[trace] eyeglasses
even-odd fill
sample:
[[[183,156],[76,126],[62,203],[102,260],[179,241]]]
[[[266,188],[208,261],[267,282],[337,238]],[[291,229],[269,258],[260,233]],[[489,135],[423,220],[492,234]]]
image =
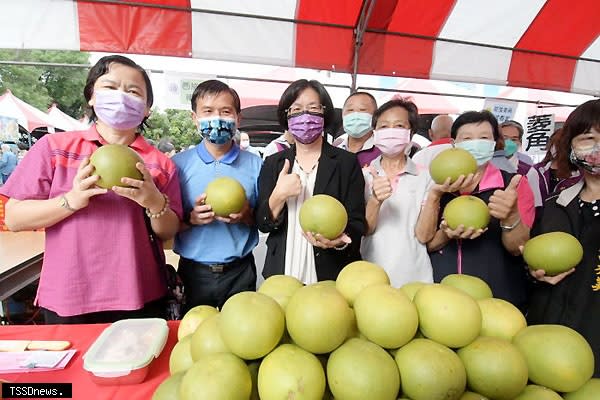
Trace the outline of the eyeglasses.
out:
[[[324,113],[324,111],[326,107],[322,105],[318,104],[310,104],[306,106],[298,105],[294,104],[286,110],[287,114],[289,115],[293,115],[300,114],[306,111],[310,113],[320,114]]]

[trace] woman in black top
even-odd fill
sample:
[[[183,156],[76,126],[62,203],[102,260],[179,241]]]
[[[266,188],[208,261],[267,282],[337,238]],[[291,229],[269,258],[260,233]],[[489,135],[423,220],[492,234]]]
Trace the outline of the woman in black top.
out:
[[[294,136],[295,144],[289,148],[266,158],[259,177],[259,204],[255,215],[259,230],[269,234],[263,275],[267,277],[276,274],[285,274],[293,276],[307,284],[322,280],[334,280],[345,265],[360,258],[360,242],[365,230],[364,178],[355,154],[333,147],[324,140],[323,134],[333,122],[334,116],[333,104],[323,85],[316,81],[303,80],[294,81],[284,92],[278,106],[279,123]],[[325,194],[335,197],[345,206],[348,216],[348,221],[345,231],[338,237],[331,240],[301,230],[298,220],[299,210],[305,200],[316,194]]]
[[[532,231],[532,236],[555,231],[564,231],[577,237],[584,249],[583,259],[574,269],[553,277],[545,276],[543,269],[532,273],[539,281],[533,289],[528,316],[529,324],[561,324],[571,327],[583,335],[592,347],[596,359],[600,361],[600,320],[598,316],[600,312],[600,100],[591,100],[581,105],[571,113],[563,127],[563,133],[557,144],[557,161],[558,171],[565,175],[578,167],[584,178],[573,186],[550,198],[546,202],[539,220]],[[600,363],[596,363],[594,377],[600,377]]]

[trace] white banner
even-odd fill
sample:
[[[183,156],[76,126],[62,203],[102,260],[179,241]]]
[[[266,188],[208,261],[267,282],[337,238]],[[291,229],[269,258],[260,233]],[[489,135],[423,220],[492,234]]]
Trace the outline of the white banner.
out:
[[[12,142],[16,143],[19,138],[19,129],[17,119],[10,117],[0,116],[0,142]]]
[[[532,157],[534,161],[539,162],[545,156],[549,139],[555,131],[555,116],[552,114],[548,114],[544,115],[539,115],[529,116],[527,120],[527,127],[523,139],[523,150]]]
[[[500,124],[509,120],[513,120],[515,113],[517,109],[518,103],[514,101],[498,99],[489,99],[485,99],[485,100],[483,109],[489,111],[497,118],[499,124]]]
[[[191,110],[191,98],[194,91],[198,84],[211,79],[216,79],[216,76],[212,75],[187,73],[169,72],[165,71],[164,75],[166,90],[163,107],[166,108]]]

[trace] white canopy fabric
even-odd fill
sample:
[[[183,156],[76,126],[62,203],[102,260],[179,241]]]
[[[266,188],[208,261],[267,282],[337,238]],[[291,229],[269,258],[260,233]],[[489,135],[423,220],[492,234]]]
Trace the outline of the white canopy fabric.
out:
[[[12,94],[11,90],[7,90],[0,98],[0,116],[10,117],[16,119],[19,124],[30,132],[39,127],[54,127],[54,123],[47,114],[23,101]]]
[[[72,131],[83,130],[87,129],[87,125],[71,117],[62,111],[54,104],[53,104],[48,111],[47,114],[49,116],[55,127],[64,131]]]

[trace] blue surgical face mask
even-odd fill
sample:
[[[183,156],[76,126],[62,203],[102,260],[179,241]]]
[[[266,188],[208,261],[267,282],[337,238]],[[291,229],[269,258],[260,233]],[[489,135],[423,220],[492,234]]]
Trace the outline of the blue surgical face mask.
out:
[[[197,119],[198,125],[198,133],[204,138],[214,144],[220,145],[228,143],[233,137],[236,131],[236,123],[235,119],[215,116],[216,117],[206,117]]]
[[[469,151],[476,160],[478,167],[490,161],[493,155],[496,143],[492,140],[484,139],[474,139],[472,140],[466,140],[455,144],[456,147]]]
[[[514,141],[510,139],[505,139],[504,144],[505,142],[504,148],[505,154],[507,158],[511,157],[517,152],[518,148],[518,144]]]
[[[372,130],[372,114],[364,112],[353,112],[348,114],[343,117],[343,127],[345,132],[351,137],[356,138],[360,138],[364,136]]]

